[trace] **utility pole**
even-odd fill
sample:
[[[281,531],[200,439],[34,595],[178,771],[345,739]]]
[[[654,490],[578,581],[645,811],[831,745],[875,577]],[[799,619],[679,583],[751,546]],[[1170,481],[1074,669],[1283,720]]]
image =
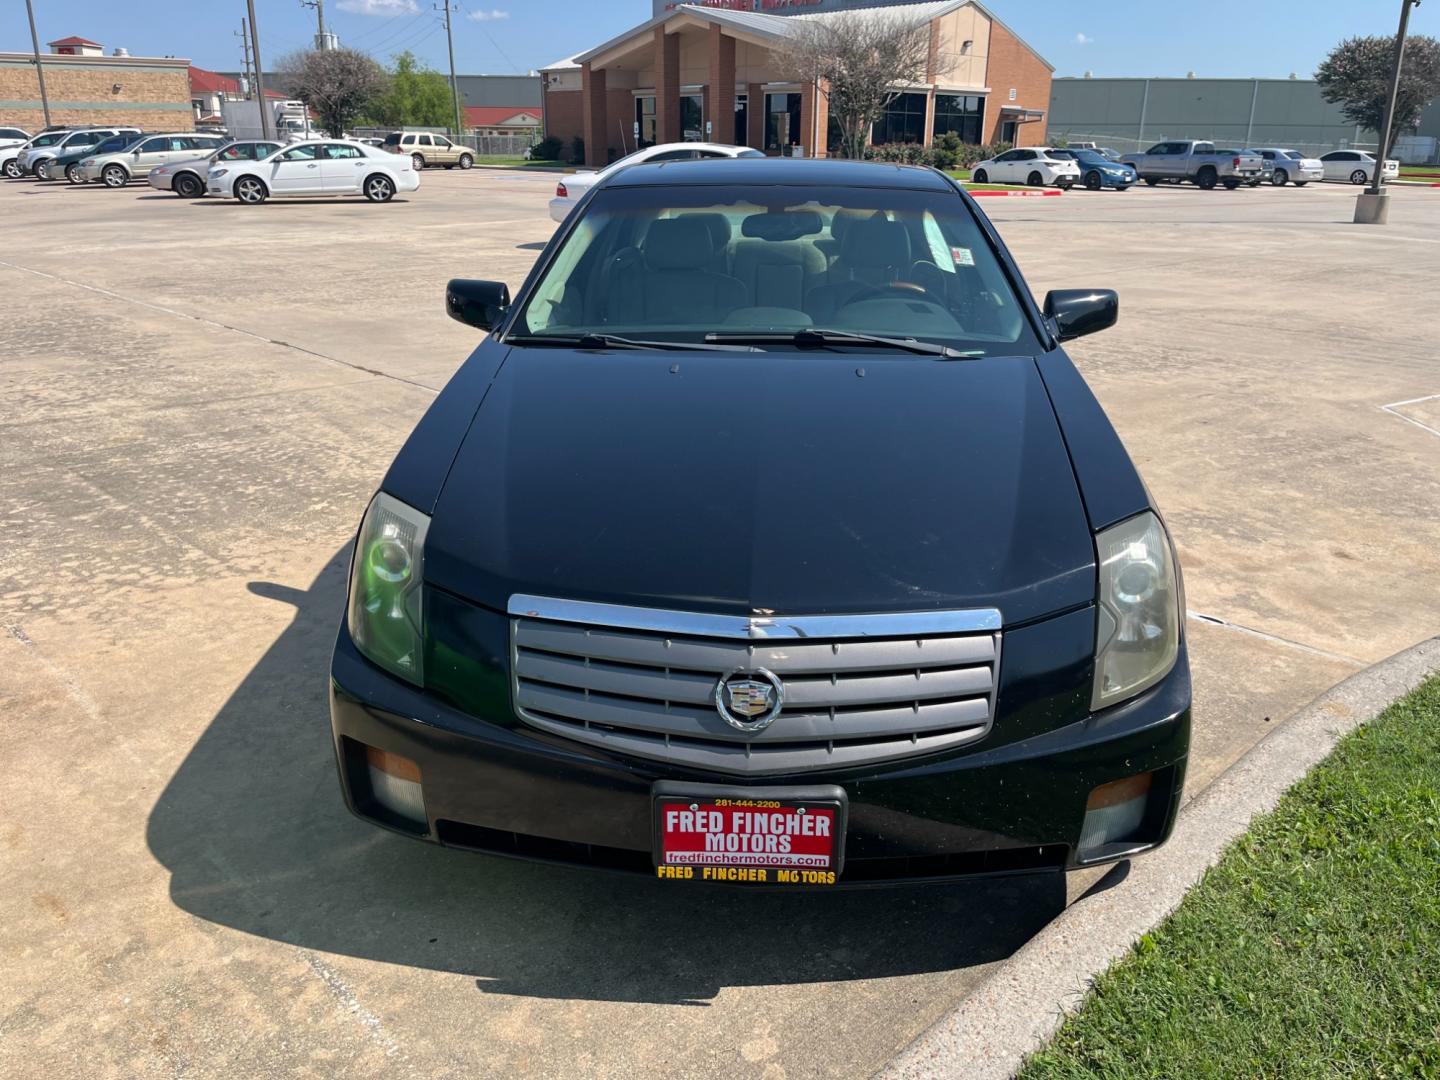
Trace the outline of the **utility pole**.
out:
[[[443,7],[449,54],[450,80],[452,92],[455,125],[454,134],[457,139],[463,135],[463,128],[461,120],[461,110],[455,66],[451,15],[452,7],[448,0],[441,5],[436,5],[437,9]]]
[[[330,36],[326,34],[324,11],[324,0],[300,0],[301,7],[313,8],[317,12],[318,30],[315,40],[315,49],[324,51],[332,47]]]
[[[268,105],[264,92],[263,69],[259,42],[258,27],[256,22],[254,0],[247,0],[255,82],[255,95],[258,100],[261,120],[262,136],[267,141],[271,139],[271,118]]]
[[[1388,196],[1383,189],[1384,162],[1387,158],[1394,121],[1405,48],[1405,43],[1411,6],[1418,6],[1421,0],[1401,0],[1401,9],[1394,51],[1394,62],[1387,104],[1385,110],[1370,183],[1365,192],[1358,196],[1354,219],[1356,223],[1384,224],[1388,217]]]
[[[242,43],[245,82],[244,87],[244,96],[246,100],[250,99],[253,87],[250,58],[250,41],[246,19],[241,18],[241,31],[237,34]]]
[[[47,128],[51,125],[51,119],[38,39],[33,9],[32,0],[26,0],[27,11],[34,53],[34,57],[45,124]],[[452,61],[452,80],[453,78],[453,59]]]

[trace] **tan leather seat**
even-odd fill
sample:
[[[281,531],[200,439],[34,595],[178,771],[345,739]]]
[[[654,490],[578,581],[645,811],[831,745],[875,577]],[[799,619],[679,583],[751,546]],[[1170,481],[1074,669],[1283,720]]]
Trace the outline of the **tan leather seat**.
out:
[[[782,242],[753,239],[739,241],[734,250],[732,275],[744,285],[751,306],[803,310],[805,298],[811,290],[824,282],[827,266],[825,256],[810,242],[804,239]]]

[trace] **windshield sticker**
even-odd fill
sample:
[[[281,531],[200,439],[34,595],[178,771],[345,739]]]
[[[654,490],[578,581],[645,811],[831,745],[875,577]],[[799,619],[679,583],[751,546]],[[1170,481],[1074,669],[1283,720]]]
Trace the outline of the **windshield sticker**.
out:
[[[951,254],[955,264],[959,266],[975,266],[975,261],[971,249],[964,247],[951,247]]]

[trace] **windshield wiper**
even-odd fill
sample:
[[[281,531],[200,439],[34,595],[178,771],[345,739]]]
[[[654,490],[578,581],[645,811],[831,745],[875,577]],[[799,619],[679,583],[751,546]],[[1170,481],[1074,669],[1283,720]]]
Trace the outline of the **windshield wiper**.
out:
[[[705,335],[706,342],[759,345],[768,344],[793,344],[800,347],[822,347],[832,345],[870,345],[951,359],[975,358],[984,355],[983,350],[962,351],[946,345],[909,338],[900,338],[823,328],[803,328],[795,331],[773,332],[712,332]]]
[[[641,340],[610,334],[592,333],[557,335],[552,334],[512,335],[505,339],[507,344],[526,346],[566,346],[587,349],[613,349],[687,351],[752,351],[742,343],[724,344],[678,341]]]

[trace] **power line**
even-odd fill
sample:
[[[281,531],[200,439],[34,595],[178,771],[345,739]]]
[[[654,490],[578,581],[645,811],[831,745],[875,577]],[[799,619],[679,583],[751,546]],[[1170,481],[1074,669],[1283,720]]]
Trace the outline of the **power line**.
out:
[[[429,17],[408,22],[402,25],[396,30],[373,43],[368,47],[373,51],[377,52],[383,49],[395,49],[401,41],[413,34],[418,26],[422,31]],[[438,19],[435,27],[431,27],[432,30],[438,27]],[[414,19],[413,15],[406,18]]]
[[[465,9],[471,20],[477,23],[481,31],[500,55],[511,67],[515,72],[523,74],[522,70],[504,50],[485,25],[483,21],[475,18],[475,13]],[[462,8],[464,8],[463,0],[457,0]]]

